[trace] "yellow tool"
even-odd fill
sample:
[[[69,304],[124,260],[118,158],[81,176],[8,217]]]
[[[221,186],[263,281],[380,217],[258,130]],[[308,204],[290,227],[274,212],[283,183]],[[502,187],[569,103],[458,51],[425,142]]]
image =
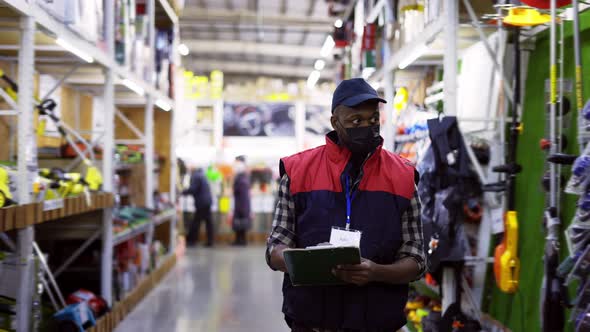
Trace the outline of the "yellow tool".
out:
[[[400,87],[397,91],[395,96],[394,99],[394,107],[398,114],[403,110],[406,108],[409,98],[408,92],[406,88],[404,87]]]
[[[89,190],[94,191],[98,191],[102,185],[103,179],[101,174],[97,167],[93,166],[90,162],[91,161],[86,161],[86,174],[84,178],[84,180],[87,185]]]
[[[509,10],[509,14],[503,20],[504,23],[514,26],[523,27],[528,27],[535,26],[547,23],[551,21],[550,15],[542,14],[535,9],[523,7],[515,7],[510,9]]]
[[[12,199],[13,197],[10,191],[9,182],[10,184],[10,178],[8,172],[4,167],[0,167],[0,208],[11,204],[12,203]]]
[[[518,245],[518,232],[517,211],[508,211],[505,216],[505,225],[504,236],[501,244],[496,247],[494,258],[494,270],[496,282],[498,286],[503,292],[510,293],[516,292],[518,288],[518,284],[520,268],[520,261],[517,255]]]
[[[94,191],[99,189],[102,183],[102,176],[96,167],[92,166],[90,162],[86,161],[87,169],[86,176],[84,177],[79,173],[66,173],[62,170],[57,168],[51,169],[45,168],[39,169],[39,174],[41,177],[39,188],[35,193],[41,193],[41,189],[46,189],[42,199],[46,200],[58,197],[65,197],[76,196],[82,194],[86,196],[87,205],[91,205],[90,196],[90,191]],[[49,194],[51,189],[55,189],[56,193],[53,195]]]
[[[8,77],[2,69],[0,69],[0,79],[1,79],[8,84],[8,88],[6,89],[5,90],[10,97],[14,100],[16,101],[17,100],[18,90],[18,86],[12,79]]]

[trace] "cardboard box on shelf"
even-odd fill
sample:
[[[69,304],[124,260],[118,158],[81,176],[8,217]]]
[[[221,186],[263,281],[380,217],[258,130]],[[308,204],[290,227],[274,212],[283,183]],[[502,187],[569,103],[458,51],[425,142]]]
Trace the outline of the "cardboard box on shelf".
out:
[[[11,206],[3,208],[4,212],[4,222],[5,222],[4,226],[4,230],[10,230],[15,228],[16,207],[14,206]]]
[[[43,216],[43,204],[41,203],[37,203],[35,209],[35,222],[37,223],[41,223],[44,221]]]
[[[0,232],[4,232],[5,230],[6,225],[5,216],[5,210],[4,208],[0,208]]]
[[[27,226],[26,211],[27,210],[26,205],[18,205],[14,208],[16,209],[15,224],[15,228],[22,229],[20,228],[24,228]]]
[[[35,224],[36,213],[38,204],[35,203],[25,204],[25,222],[26,226],[31,226]]]

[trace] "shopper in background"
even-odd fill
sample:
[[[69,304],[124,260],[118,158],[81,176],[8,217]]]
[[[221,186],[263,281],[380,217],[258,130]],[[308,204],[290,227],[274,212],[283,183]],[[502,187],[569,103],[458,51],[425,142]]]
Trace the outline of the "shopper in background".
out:
[[[214,232],[211,212],[212,198],[210,187],[206,177],[202,168],[193,168],[191,175],[189,188],[183,191],[183,195],[190,195],[193,197],[194,201],[195,210],[193,222],[188,226],[187,242],[187,246],[191,247],[196,245],[199,236],[201,221],[205,221],[207,238],[206,246],[209,247],[213,246],[214,242]]]
[[[251,226],[251,211],[250,188],[250,180],[247,168],[245,156],[239,156],[235,158],[234,167],[234,183],[233,187],[234,197],[234,209],[232,227],[235,233],[236,237],[234,245],[245,246],[247,243],[246,234]]]
[[[380,136],[379,102],[385,102],[369,84],[360,78],[342,81],[333,94],[331,124],[335,130],[326,135],[326,145],[283,158],[280,164],[281,179],[279,191],[279,201],[275,213],[272,230],[267,243],[266,259],[271,268],[285,272],[283,287],[283,312],[288,325],[296,332],[327,331],[396,331],[406,325],[405,310],[408,294],[408,283],[421,277],[426,269],[419,201],[415,188],[417,173],[408,161],[382,148],[383,140]],[[288,248],[304,248],[330,241],[331,231],[344,232],[351,238],[358,239],[360,230],[360,251],[363,257],[360,264],[334,267],[333,274],[345,282],[346,286],[292,286],[282,252]]]

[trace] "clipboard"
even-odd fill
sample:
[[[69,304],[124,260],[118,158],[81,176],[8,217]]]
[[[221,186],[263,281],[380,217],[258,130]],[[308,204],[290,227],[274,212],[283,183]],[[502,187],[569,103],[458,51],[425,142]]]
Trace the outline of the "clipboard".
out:
[[[285,249],[283,253],[289,276],[293,286],[314,286],[337,285],[347,284],[333,275],[332,271],[337,265],[356,264],[361,264],[360,248],[351,246],[340,247],[328,246],[321,246],[317,247],[311,247],[303,249]]]

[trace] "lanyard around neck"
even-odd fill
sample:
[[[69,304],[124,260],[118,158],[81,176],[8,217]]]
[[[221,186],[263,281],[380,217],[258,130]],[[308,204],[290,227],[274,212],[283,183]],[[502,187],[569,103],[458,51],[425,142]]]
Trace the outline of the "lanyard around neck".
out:
[[[351,214],[351,203],[354,198],[354,193],[351,193],[350,182],[350,176],[346,174],[346,183],[345,181],[346,187],[345,195],[346,199],[346,214],[347,212],[346,219],[346,230],[350,230]]]

